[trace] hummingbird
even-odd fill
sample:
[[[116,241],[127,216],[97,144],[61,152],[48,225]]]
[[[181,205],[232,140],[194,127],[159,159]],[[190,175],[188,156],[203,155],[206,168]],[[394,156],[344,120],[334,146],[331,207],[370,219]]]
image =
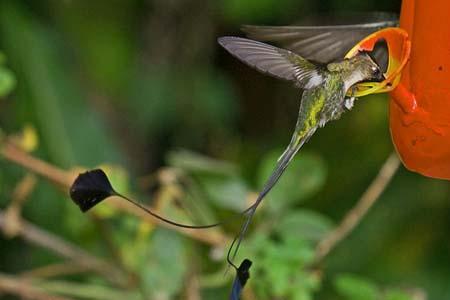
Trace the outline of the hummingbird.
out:
[[[339,119],[342,114],[353,107],[354,97],[346,97],[347,92],[356,84],[365,81],[384,81],[384,75],[377,63],[367,52],[361,52],[352,58],[339,60],[325,64],[314,63],[291,51],[250,39],[229,36],[219,38],[218,43],[239,60],[261,72],[277,78],[292,81],[302,92],[297,120],[291,140],[284,152],[279,158],[274,169],[259,194],[253,205],[244,211],[245,218],[239,233],[233,242],[228,252],[227,259],[230,264],[235,257],[240,245],[258,206],[280,178],[295,155],[319,128],[323,127],[330,121]],[[234,251],[230,252],[233,245],[236,245]]]

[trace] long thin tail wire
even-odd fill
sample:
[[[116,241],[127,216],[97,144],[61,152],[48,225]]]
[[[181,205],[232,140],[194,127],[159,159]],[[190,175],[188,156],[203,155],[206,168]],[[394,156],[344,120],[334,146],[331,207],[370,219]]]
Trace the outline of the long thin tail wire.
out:
[[[192,229],[205,229],[215,227],[220,225],[224,223],[223,222],[213,223],[215,224],[201,225],[190,225],[176,222],[166,218],[162,217],[143,205],[127,197],[120,194],[116,193],[116,196],[118,196],[129,202],[140,209],[141,209],[155,218],[159,220],[177,227]]]
[[[275,169],[272,174],[269,178],[262,191],[258,197],[252,205],[241,214],[247,215],[245,221],[242,226],[239,233],[235,238],[228,252],[227,257],[227,261],[234,266],[235,266],[232,262],[235,258],[239,249],[241,243],[248,229],[250,223],[255,213],[257,208],[267,194],[273,187],[277,182],[287,167],[289,163],[300,148],[303,143],[298,142],[290,145],[280,158]],[[234,251],[231,249],[236,245]],[[232,256],[230,257],[231,252]]]

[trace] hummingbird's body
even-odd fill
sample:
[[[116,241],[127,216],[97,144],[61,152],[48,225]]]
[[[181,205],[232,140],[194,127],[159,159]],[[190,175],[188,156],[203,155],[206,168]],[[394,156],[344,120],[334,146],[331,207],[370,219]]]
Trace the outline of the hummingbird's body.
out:
[[[352,58],[324,65],[317,65],[312,63],[293,52],[275,47],[259,42],[242,38],[232,37],[224,37],[219,39],[219,43],[232,54],[247,64],[263,72],[279,78],[294,81],[299,88],[303,89],[296,127],[290,142],[284,153],[280,157],[274,170],[267,181],[254,204],[246,212],[246,220],[237,239],[237,244],[232,256],[234,257],[256,209],[265,196],[272,188],[281,176],[294,156],[303,145],[315,132],[319,127],[323,127],[329,121],[338,119],[345,111],[351,109],[353,105],[353,98],[346,98],[347,92],[353,85],[362,81],[375,80],[381,80],[383,75],[378,66],[367,54],[363,53]]]

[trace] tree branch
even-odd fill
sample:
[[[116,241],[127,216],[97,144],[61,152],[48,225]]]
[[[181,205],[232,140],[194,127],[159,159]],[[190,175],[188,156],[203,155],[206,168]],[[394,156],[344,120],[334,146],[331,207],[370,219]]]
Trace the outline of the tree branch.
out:
[[[125,285],[127,281],[123,273],[117,268],[98,258],[93,256],[77,246],[70,243],[24,220],[20,220],[17,233],[25,240],[35,245],[49,250],[62,257],[67,258],[88,269],[96,272],[113,282],[121,286]],[[0,230],[4,231],[8,227],[4,212],[0,211]]]
[[[48,278],[60,276],[77,274],[92,271],[85,266],[82,266],[77,263],[73,261],[65,261],[67,262],[57,263],[51,264],[29,270],[20,273],[21,278]]]
[[[11,276],[0,273],[0,291],[5,293],[14,295],[18,296],[22,299],[33,300],[70,300],[70,298],[52,295],[47,293],[40,289],[35,287],[30,283],[25,280]]]
[[[5,158],[10,161],[15,163],[36,174],[42,177],[63,188],[67,189],[67,187],[70,187],[76,175],[53,166],[48,163],[33,157],[29,154],[15,146],[10,141],[6,140],[2,146],[0,150],[0,154]]]
[[[21,214],[22,208],[29,195],[31,194],[35,186],[37,180],[35,175],[28,173],[16,186],[13,192],[11,201],[9,205],[5,211],[5,216],[6,220],[5,224],[6,226],[3,230],[5,235],[8,237],[12,237],[16,236],[19,230],[20,224]]]

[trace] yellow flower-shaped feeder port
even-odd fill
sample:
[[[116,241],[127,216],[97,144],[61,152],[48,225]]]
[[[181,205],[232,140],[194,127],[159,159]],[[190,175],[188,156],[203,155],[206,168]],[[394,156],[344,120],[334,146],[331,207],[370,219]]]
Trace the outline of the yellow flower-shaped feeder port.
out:
[[[383,29],[368,36],[355,45],[346,55],[345,58],[350,58],[362,51],[372,52],[376,43],[382,39],[386,42],[388,50],[388,65],[386,73],[384,74],[386,79],[381,82],[366,82],[355,85],[354,89],[349,91],[349,96],[359,97],[375,93],[391,92],[398,84],[400,82],[401,72],[408,60],[410,55],[411,45],[406,31],[402,29],[393,27]]]

